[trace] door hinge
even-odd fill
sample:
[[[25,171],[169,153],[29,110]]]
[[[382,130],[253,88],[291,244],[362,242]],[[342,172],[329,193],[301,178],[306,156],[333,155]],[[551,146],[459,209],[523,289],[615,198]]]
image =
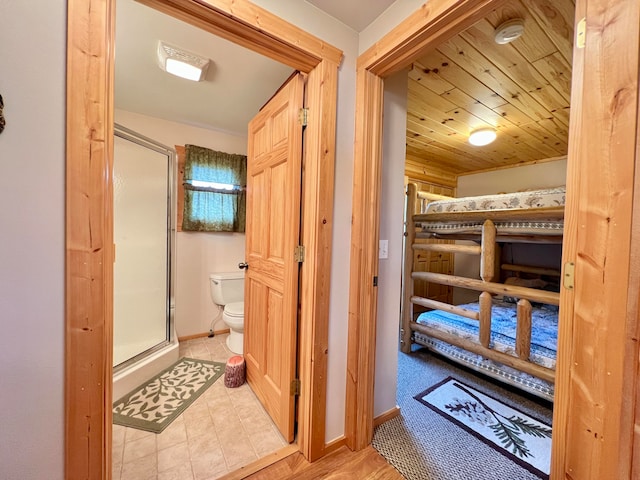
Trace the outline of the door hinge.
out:
[[[299,123],[303,126],[307,126],[308,118],[308,113],[309,109],[307,108],[300,108],[299,112],[298,113],[298,119]]]
[[[301,386],[300,381],[299,379],[295,379],[291,381],[290,390],[290,394],[293,396],[299,396],[300,394],[300,390]]]
[[[575,264],[572,262],[567,262],[564,266],[564,271],[563,284],[565,288],[569,289],[573,289],[574,287]]]
[[[301,245],[299,245],[295,247],[294,254],[294,261],[300,263],[304,262],[305,256],[305,247]]]

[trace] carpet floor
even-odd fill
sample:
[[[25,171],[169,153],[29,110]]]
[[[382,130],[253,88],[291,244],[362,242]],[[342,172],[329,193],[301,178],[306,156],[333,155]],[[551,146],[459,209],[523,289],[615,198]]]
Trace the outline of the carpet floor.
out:
[[[515,391],[499,385],[466,369],[461,368],[432,354],[425,349],[420,349],[410,354],[399,353],[397,401],[401,415],[377,427],[374,433],[373,446],[408,480],[539,480],[537,476],[529,472],[453,423],[427,408],[412,397],[448,377],[452,376],[482,391],[490,394],[504,402],[546,423],[551,424],[552,412],[550,403],[521,395]]]

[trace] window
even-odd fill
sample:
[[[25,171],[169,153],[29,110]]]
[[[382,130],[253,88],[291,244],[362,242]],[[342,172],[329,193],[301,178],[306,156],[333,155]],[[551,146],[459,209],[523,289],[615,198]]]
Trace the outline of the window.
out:
[[[177,147],[179,161],[178,230],[187,231],[226,232],[245,232],[246,184],[246,156],[221,152],[193,145],[187,145],[183,148]]]

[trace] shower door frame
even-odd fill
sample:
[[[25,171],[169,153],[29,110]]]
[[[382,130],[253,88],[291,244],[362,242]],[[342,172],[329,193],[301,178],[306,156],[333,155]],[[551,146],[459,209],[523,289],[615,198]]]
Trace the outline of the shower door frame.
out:
[[[176,201],[176,172],[177,166],[175,150],[141,134],[114,122],[114,135],[160,154],[167,156],[167,235],[166,264],[167,268],[165,306],[166,311],[165,328],[166,332],[165,340],[143,351],[113,367],[115,373],[119,372],[142,359],[164,348],[173,341],[172,335],[174,331],[175,299],[174,295],[175,287],[176,258],[175,254],[176,238]],[[115,243],[114,244],[114,264],[116,260]],[[114,164],[115,162],[115,145],[114,147]]]

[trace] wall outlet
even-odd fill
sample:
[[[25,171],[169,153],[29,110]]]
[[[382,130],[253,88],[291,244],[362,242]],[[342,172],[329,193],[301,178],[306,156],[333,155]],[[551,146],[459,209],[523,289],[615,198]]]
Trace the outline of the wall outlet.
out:
[[[388,240],[379,240],[379,259],[387,259],[388,257]]]

